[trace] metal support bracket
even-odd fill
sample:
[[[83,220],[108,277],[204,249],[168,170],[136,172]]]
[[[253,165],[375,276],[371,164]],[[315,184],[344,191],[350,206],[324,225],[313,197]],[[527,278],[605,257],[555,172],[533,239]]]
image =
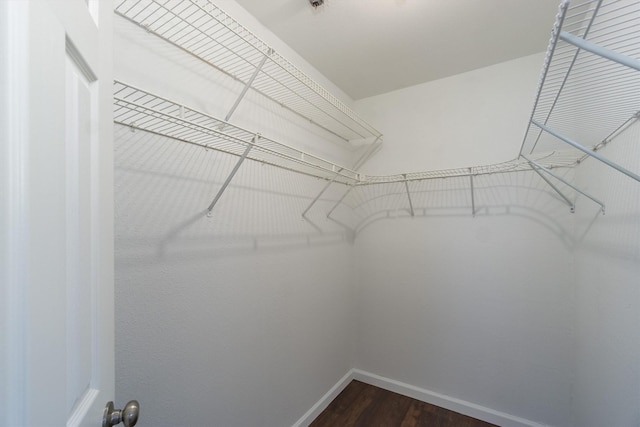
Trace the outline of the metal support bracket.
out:
[[[533,170],[563,199],[570,208],[570,213],[575,213],[575,207],[574,203],[555,186],[549,179],[538,170],[534,163],[533,163],[527,159]]]
[[[585,147],[565,136],[542,124],[534,120],[531,122],[541,129],[590,156],[602,162],[624,174],[639,182],[640,182],[640,176],[632,172],[609,160],[598,153]]]
[[[403,175],[404,179],[404,183],[408,199],[410,209],[410,213],[412,217],[416,215],[414,215],[414,210],[410,193],[407,180],[406,178],[406,174]]]
[[[304,218],[308,212],[315,204],[319,199],[326,191],[337,178],[339,174],[337,174],[330,180],[329,180],[325,186],[315,198],[308,206],[302,214]],[[342,171],[343,170],[342,168],[338,170],[338,173]]]
[[[247,146],[245,150],[227,178],[213,200],[207,209],[208,211],[207,216],[211,216],[212,211],[214,207],[228,186],[240,167],[259,138],[261,136],[257,133],[253,138],[251,142]]]
[[[640,61],[634,58],[624,55],[612,50],[593,43],[582,38],[569,33],[563,30],[560,34],[560,39],[579,48],[620,64],[634,69],[640,72]]]
[[[235,111],[246,94],[248,90],[252,85],[255,79],[263,67],[269,57],[274,51],[270,49],[267,54],[264,55],[261,61],[256,68],[250,78],[245,85],[242,91],[239,95],[235,102],[225,117],[224,121],[227,123]],[[225,124],[222,124],[219,130],[221,130],[224,128]]]
[[[573,189],[577,192],[581,194],[590,199],[596,203],[601,206],[601,211],[604,216],[605,212],[605,207],[604,203],[581,190],[563,178],[531,159],[530,159],[524,155],[521,156],[535,169],[535,167],[551,176],[565,184]]]
[[[356,170],[360,168],[366,162],[379,146],[379,141],[382,136],[380,135],[374,140],[369,149],[365,151],[361,157],[356,161],[352,169]],[[343,168],[340,168],[337,172],[335,176],[330,180],[303,212],[302,215],[304,218],[308,212],[315,204],[319,199],[326,191],[332,183],[336,180]],[[328,218],[332,212],[336,209],[338,205],[351,190],[351,187],[347,192],[338,202],[331,210],[327,215]]]
[[[475,207],[474,185],[474,181],[472,172],[472,168],[469,168],[470,176],[471,199],[472,205],[472,216],[475,217],[476,210]]]

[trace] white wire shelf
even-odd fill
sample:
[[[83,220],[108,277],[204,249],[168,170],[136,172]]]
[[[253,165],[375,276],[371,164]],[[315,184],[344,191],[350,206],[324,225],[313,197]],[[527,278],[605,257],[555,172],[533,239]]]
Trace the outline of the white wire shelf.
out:
[[[363,175],[358,172],[239,127],[199,111],[136,87],[115,80],[114,85],[114,122],[127,127],[170,138],[181,143],[185,143],[237,156],[239,160],[207,209],[210,213],[244,160],[247,159],[327,180],[327,185],[305,211],[303,217],[332,183],[339,183],[347,186],[347,191],[337,204],[342,202],[350,190],[357,187],[404,183],[407,193],[407,197],[412,200],[407,182],[458,177],[469,177],[473,199],[473,178],[479,176],[533,170],[532,164],[524,160],[515,160],[491,165],[380,176]],[[535,161],[543,163],[546,168],[568,167],[574,165],[574,158],[560,153],[553,152],[542,155],[536,154]]]
[[[256,161],[324,179],[330,179],[346,184],[355,184],[359,179],[359,173],[329,161],[268,138],[261,136],[254,141],[255,133],[228,123],[209,115],[138,88],[115,80],[114,85],[114,122],[137,129],[168,137],[183,142],[192,144],[238,156],[242,155],[249,145],[253,147],[246,158]]]
[[[640,3],[636,0],[597,0],[577,1],[575,5],[565,0],[561,4],[547,52],[534,107],[521,149],[521,154],[526,155],[559,150],[568,151],[576,164],[583,160],[588,154],[568,145],[556,135],[576,142],[592,151],[596,151],[608,143],[627,126],[637,119],[640,108],[640,70],[616,61],[620,59],[640,63]],[[571,43],[576,38],[606,50],[612,57],[600,55]],[[553,130],[557,135],[543,129],[543,127]]]
[[[119,81],[114,81],[114,122],[122,125],[171,138],[178,141],[191,144],[241,157],[248,145],[252,145],[252,151],[247,155],[248,159],[348,185],[367,185],[419,180],[513,172],[531,170],[531,166],[525,160],[516,160],[492,165],[463,168],[427,171],[383,176],[366,175],[284,144],[262,136],[254,142],[255,133],[181,104]],[[550,153],[536,156],[537,160],[552,168],[571,166],[572,157],[563,157],[561,153]]]
[[[381,184],[408,181],[419,181],[433,179],[487,175],[515,172],[528,171],[533,170],[528,161],[521,159],[516,159],[510,161],[487,165],[462,168],[443,169],[382,176],[361,175],[358,185]],[[543,163],[546,167],[551,169],[571,167],[575,165],[575,160],[573,154],[565,150],[560,152],[536,153],[535,157],[537,161]]]
[[[498,164],[380,176],[366,175],[228,123],[234,107],[225,119],[220,119],[119,81],[114,83],[114,121],[120,124],[241,157],[227,181],[231,180],[245,158],[328,180],[327,186],[336,181],[349,187],[338,205],[353,187],[403,183],[410,205],[411,195],[407,182],[469,176],[473,212],[474,176],[535,170],[574,210],[573,202],[558,189],[549,176],[600,204],[604,213],[604,204],[583,192],[553,173],[550,169],[574,167],[588,155],[598,158],[597,151],[640,117],[640,0],[584,0],[571,7],[568,0],[562,0],[553,30],[531,117],[518,158]],[[208,0],[119,0],[114,12],[212,66],[281,105],[347,141],[368,138],[380,141],[381,134],[361,119],[351,110],[232,18]],[[640,177],[616,165],[609,165],[640,181]],[[304,212],[304,216],[328,187],[324,188]],[[210,206],[209,212],[226,187],[226,182]],[[582,148],[566,141],[580,141]]]
[[[134,23],[257,91],[268,98],[303,117],[346,141],[380,137],[381,133],[368,124],[342,102],[280,55],[269,46],[223,11],[210,0],[116,0],[115,13]]]

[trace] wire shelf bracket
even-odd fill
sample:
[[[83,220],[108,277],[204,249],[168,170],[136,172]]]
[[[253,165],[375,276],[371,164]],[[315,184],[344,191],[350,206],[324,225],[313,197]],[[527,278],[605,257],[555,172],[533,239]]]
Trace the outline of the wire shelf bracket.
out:
[[[559,190],[555,184],[554,184],[537,168],[532,164],[532,168],[540,177],[542,179],[562,198],[569,207],[571,213],[575,213],[575,204],[563,193]]]
[[[534,170],[542,171],[558,180],[591,200],[601,206],[601,212],[604,216],[605,212],[605,207],[604,203],[594,197],[583,191],[578,188],[563,178],[541,165],[535,161],[523,155],[522,157],[526,159],[531,165]]]
[[[632,172],[594,151],[589,149],[554,130],[534,120],[532,123],[541,129],[562,141],[585,153],[585,154],[598,160],[639,182],[640,182],[640,176]]]
[[[475,204],[474,185],[474,177],[472,173],[471,174],[472,170],[473,169],[469,168],[470,176],[469,174],[470,182],[471,199],[472,207],[471,205],[472,211],[472,216],[475,217],[476,211]]]
[[[404,184],[408,200],[410,210],[410,214],[413,218],[415,216],[414,211],[413,205],[410,192],[409,189],[408,183],[406,179],[406,174],[405,177]]]
[[[309,211],[315,204],[320,198],[335,181],[338,175],[337,173],[332,179],[330,179],[319,193],[312,201],[304,211],[301,215],[306,218],[306,215]],[[337,172],[341,172],[342,169],[341,169]]]
[[[247,144],[247,146],[245,150],[234,166],[234,167],[213,200],[207,209],[207,216],[212,216],[212,211],[218,201],[228,186],[235,175],[260,136],[259,134],[256,134],[252,140],[251,144]]]
[[[356,171],[362,167],[371,157],[382,144],[382,137],[381,135],[377,137],[354,164],[352,169]],[[306,218],[308,212],[329,187],[333,184],[334,180],[330,180],[327,184],[320,192],[307,208],[301,215]],[[331,214],[338,206],[346,196],[350,192],[348,191],[338,202],[331,210],[327,215],[327,219]],[[362,180],[362,176],[358,175],[358,180]]]
[[[233,114],[248,91],[251,87],[255,79],[266,62],[269,56],[274,52],[271,48],[263,57],[261,61],[256,68],[254,72],[245,85],[243,89],[237,98],[235,102],[225,117],[224,121],[228,122]],[[224,127],[224,125],[221,125],[221,131]]]

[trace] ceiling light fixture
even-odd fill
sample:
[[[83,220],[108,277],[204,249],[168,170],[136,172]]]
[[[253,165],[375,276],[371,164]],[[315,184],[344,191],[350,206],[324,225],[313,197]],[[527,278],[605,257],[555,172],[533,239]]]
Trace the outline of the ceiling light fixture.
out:
[[[324,2],[324,0],[309,0],[310,4],[315,8],[322,5]]]

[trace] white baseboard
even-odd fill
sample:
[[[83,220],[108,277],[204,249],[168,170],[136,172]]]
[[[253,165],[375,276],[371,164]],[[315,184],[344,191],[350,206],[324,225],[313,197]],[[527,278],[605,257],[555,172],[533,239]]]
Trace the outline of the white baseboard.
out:
[[[327,407],[346,387],[354,378],[354,371],[352,368],[344,377],[337,382],[334,386],[295,423],[292,427],[308,427]]]
[[[351,374],[353,379],[413,398],[419,400],[456,412],[487,422],[503,427],[549,427],[544,425],[525,419],[491,409],[459,399],[417,387],[357,369],[352,369]]]
[[[320,414],[340,393],[353,379],[369,384],[453,411],[468,416],[503,427],[548,427],[548,426],[462,400],[407,384],[358,369],[352,369],[341,379],[308,411],[295,423],[292,427],[308,427]]]

